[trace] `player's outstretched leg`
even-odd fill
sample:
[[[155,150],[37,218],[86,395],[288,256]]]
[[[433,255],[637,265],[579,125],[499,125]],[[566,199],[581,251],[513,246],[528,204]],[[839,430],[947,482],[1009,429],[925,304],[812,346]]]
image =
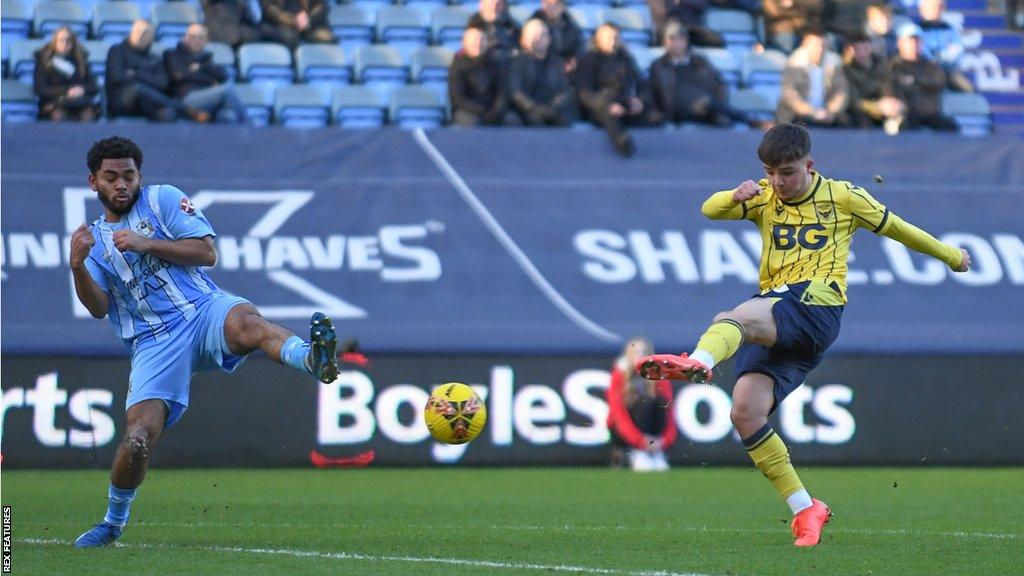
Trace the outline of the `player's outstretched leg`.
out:
[[[318,380],[324,383],[332,383],[338,376],[339,372],[336,353],[337,347],[337,337],[330,318],[322,313],[318,312],[312,316],[310,323],[310,341],[309,364],[314,375]]]
[[[129,407],[127,414],[127,431],[117,451],[111,471],[111,483],[108,489],[108,509],[103,520],[81,535],[73,544],[78,548],[90,548],[110,545],[120,537],[129,517],[131,504],[135,497],[137,488],[143,481],[148,465],[148,459],[152,449],[162,432],[168,413],[166,405],[162,399],[148,399]]]

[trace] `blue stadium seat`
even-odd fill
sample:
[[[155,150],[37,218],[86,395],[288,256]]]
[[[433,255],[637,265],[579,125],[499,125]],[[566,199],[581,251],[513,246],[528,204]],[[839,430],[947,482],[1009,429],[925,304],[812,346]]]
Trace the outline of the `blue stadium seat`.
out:
[[[273,87],[268,85],[248,84],[236,84],[232,89],[246,108],[246,124],[255,127],[264,127],[270,125],[273,103]]]
[[[412,52],[419,48],[429,44],[430,36],[430,24],[429,17],[420,11],[400,6],[389,6],[378,10],[377,17],[376,32],[379,41],[395,48],[401,53],[403,60],[407,61]]]
[[[11,43],[16,40],[26,39],[31,35],[32,21],[32,16],[30,8],[20,0],[2,0],[2,6],[0,6],[0,54],[3,64],[3,75],[7,75],[9,67],[10,47]]]
[[[738,10],[731,10],[709,9],[705,14],[705,21],[708,28],[721,34],[726,43],[727,48],[739,57],[744,53],[748,51],[758,42],[753,18],[749,13]]]
[[[213,62],[224,67],[227,73],[229,80],[234,81],[238,75],[235,53],[231,46],[223,43],[213,42],[207,43],[207,49],[212,55]]]
[[[299,46],[296,51],[296,65],[299,81],[309,84],[324,84],[332,86],[348,85],[351,80],[351,70],[345,59],[343,49],[336,45],[322,44],[305,44]]]
[[[382,94],[386,94],[392,87],[407,84],[409,75],[409,71],[402,58],[401,54],[393,46],[379,45],[371,45],[362,47],[356,51],[354,62],[354,71],[356,79],[363,84],[380,91]]]
[[[302,85],[287,85],[278,87],[275,92],[274,109],[275,122],[291,128],[325,128],[329,122],[329,108],[326,99],[321,91],[313,87]]]
[[[738,89],[730,94],[729,99],[729,103],[734,107],[746,113],[753,119],[764,121],[770,121],[774,119],[775,115],[775,104],[763,93],[750,89]]]
[[[587,6],[575,7],[568,8],[568,13],[582,30],[586,39],[592,37],[599,24],[600,7],[592,6]]]
[[[379,92],[363,86],[350,86],[332,91],[331,98],[332,115],[335,123],[343,128],[356,128],[363,129],[384,127],[386,120],[386,100]]]
[[[712,66],[718,71],[723,81],[727,86],[730,92],[734,91],[739,85],[741,78],[741,69],[740,65],[729,50],[724,48],[717,48],[695,47],[693,52],[702,56],[707,59]]]
[[[945,116],[952,117],[957,123],[960,133],[966,136],[984,136],[990,134],[992,130],[992,121],[989,104],[983,95],[975,93],[966,93],[944,92],[942,96],[942,112]]]
[[[525,24],[535,12],[533,5],[518,4],[509,7],[508,10],[510,17],[517,22],[521,26]]]
[[[11,43],[11,51],[9,59],[9,76],[31,86],[33,82],[33,76],[35,65],[35,58],[34,53],[47,43],[47,39],[26,39],[22,40],[16,40]]]
[[[403,86],[394,89],[391,93],[389,103],[389,113],[392,123],[404,129],[422,128],[427,129],[438,128],[442,126],[445,118],[445,106],[434,90],[423,86]]]
[[[331,6],[329,17],[329,25],[337,38],[339,44],[347,54],[353,54],[359,47],[373,43],[374,38],[375,20],[376,13],[359,4]]]
[[[107,40],[120,43],[129,34],[134,21],[141,18],[140,10],[136,4],[128,1],[121,0],[119,1],[106,1],[97,3],[94,7],[92,23],[92,33],[94,38],[100,40]]]
[[[431,14],[431,24],[432,36],[434,43],[455,51],[460,50],[464,30],[469,19],[473,12],[470,8],[460,6],[440,7]]]
[[[601,23],[612,23],[620,29],[620,41],[629,47],[630,51],[635,53],[639,49],[649,47],[652,39],[651,29],[645,24],[639,12],[630,8],[617,8],[603,10],[600,15]]]
[[[238,54],[239,75],[242,80],[249,82],[267,84],[291,84],[294,80],[295,73],[292,64],[291,54],[286,46],[274,43],[248,43],[239,47]]]
[[[787,60],[786,54],[777,50],[766,50],[761,53],[749,52],[745,54],[742,64],[742,74],[746,87],[761,93],[767,97],[773,106],[777,103],[781,93],[782,73]]]
[[[194,6],[185,2],[159,2],[152,5],[152,17],[151,21],[154,27],[156,40],[161,41],[169,39],[176,41],[183,37],[189,25],[202,21]]]
[[[447,103],[448,95],[448,75],[450,66],[454,57],[454,52],[442,46],[423,47],[412,54],[410,68],[412,81],[435,90],[443,102]]]
[[[113,42],[104,40],[95,40],[93,41],[80,41],[83,47],[87,51],[88,55],[87,60],[90,70],[101,87],[105,81],[106,57]]]
[[[38,110],[36,99],[31,86],[12,79],[3,79],[0,91],[2,95],[2,104],[0,108],[2,112],[2,119],[3,123],[14,122],[28,122],[33,121],[37,118]]]
[[[644,76],[649,76],[651,64],[662,56],[666,49],[662,47],[647,47],[632,51],[633,57]]]
[[[88,20],[80,3],[70,0],[42,0],[35,5],[34,28],[36,36],[46,36],[62,26],[68,26],[81,38],[86,38],[88,34]]]

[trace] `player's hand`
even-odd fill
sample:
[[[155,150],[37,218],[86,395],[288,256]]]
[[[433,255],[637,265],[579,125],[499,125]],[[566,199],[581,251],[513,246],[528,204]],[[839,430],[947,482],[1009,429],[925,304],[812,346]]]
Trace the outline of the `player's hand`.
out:
[[[113,233],[113,241],[116,248],[122,252],[130,252],[144,253],[148,251],[149,239],[141,236],[130,230],[119,230]]]
[[[733,190],[732,198],[735,203],[742,203],[761,194],[761,188],[757,183],[751,180],[748,180],[739,185],[738,187]]]
[[[952,268],[953,271],[958,272],[966,272],[970,269],[972,261],[970,256],[966,249],[961,248],[962,259],[960,265],[957,267]]]
[[[650,435],[645,435],[645,450],[650,453],[655,453],[663,451],[662,440],[658,437]]]
[[[84,223],[73,232],[71,239],[70,256],[70,266],[75,267],[83,265],[91,249],[96,242],[88,226]]]

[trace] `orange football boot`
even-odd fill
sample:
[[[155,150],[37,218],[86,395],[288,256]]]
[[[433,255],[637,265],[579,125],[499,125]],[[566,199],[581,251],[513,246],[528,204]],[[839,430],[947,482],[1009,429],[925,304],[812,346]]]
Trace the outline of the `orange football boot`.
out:
[[[829,521],[832,513],[826,504],[819,500],[812,498],[812,506],[801,511],[794,516],[792,523],[792,531],[795,538],[795,545],[799,547],[807,547],[817,545],[820,541],[822,529]]]
[[[643,378],[650,380],[680,380],[695,383],[706,383],[712,380],[712,370],[697,360],[690,358],[684,353],[678,356],[670,354],[657,354],[644,357],[636,362],[635,369]]]

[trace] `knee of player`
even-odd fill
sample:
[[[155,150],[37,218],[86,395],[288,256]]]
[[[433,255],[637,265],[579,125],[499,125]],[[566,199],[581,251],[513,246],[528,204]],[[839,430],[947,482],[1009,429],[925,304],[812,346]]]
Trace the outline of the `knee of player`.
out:
[[[763,416],[749,404],[743,403],[734,403],[730,412],[730,418],[734,425],[744,423]]]
[[[144,428],[129,430],[125,438],[125,444],[128,450],[132,455],[144,458],[148,457],[152,442],[150,436]]]

